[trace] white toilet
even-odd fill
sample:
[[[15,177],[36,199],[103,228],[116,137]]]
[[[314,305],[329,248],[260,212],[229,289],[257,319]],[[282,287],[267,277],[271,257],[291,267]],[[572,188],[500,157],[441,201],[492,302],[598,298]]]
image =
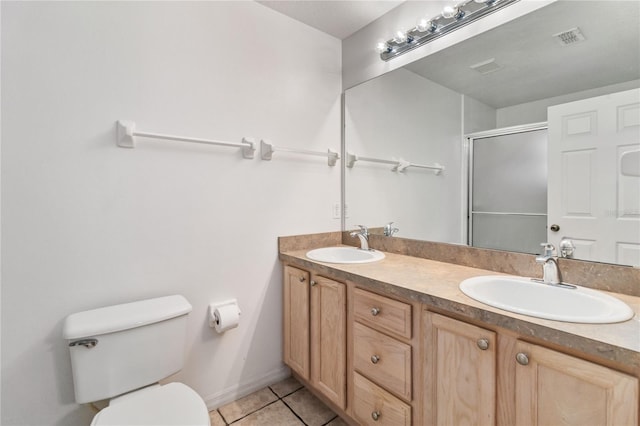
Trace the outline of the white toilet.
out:
[[[210,426],[209,416],[205,403],[194,390],[181,383],[158,385],[158,381],[179,371],[183,367],[187,317],[193,308],[183,296],[174,295],[101,308],[74,314],[67,317],[64,324],[63,337],[69,342],[76,402],[86,403],[109,399],[109,405],[97,413],[90,425],[94,426],[153,425]]]

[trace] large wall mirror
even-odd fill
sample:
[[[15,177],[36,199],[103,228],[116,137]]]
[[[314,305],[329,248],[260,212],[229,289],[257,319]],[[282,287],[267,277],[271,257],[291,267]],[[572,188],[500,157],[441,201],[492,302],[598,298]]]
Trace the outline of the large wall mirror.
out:
[[[345,91],[345,225],[348,230],[360,224],[378,228],[393,220],[400,237],[535,253],[539,244],[548,240],[558,247],[573,244],[574,250],[568,257],[640,267],[640,1],[576,1],[558,1],[487,32]]]

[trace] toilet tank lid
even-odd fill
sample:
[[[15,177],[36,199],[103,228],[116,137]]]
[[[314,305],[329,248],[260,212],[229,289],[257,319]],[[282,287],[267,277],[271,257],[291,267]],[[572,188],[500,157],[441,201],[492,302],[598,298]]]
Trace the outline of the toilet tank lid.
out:
[[[143,326],[188,314],[192,309],[191,305],[181,294],[143,300],[95,309],[72,314],[66,318],[63,328],[63,338],[70,340],[105,334]]]

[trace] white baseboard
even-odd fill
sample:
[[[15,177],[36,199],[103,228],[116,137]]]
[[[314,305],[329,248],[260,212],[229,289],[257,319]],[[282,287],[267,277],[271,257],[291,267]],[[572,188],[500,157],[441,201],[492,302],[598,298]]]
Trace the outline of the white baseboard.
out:
[[[252,378],[245,382],[230,387],[203,398],[209,411],[243,397],[260,389],[289,377],[291,373],[289,367],[283,366],[275,370],[273,370],[262,376]]]

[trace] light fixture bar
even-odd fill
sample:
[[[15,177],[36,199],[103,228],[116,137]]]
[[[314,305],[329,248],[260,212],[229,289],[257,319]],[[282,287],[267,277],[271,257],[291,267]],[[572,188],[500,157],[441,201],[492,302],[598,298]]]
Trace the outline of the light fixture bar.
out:
[[[441,14],[428,20],[423,20],[415,27],[406,32],[406,38],[401,38],[395,37],[385,42],[379,43],[377,49],[380,53],[380,59],[387,61],[414,49],[492,13],[516,2],[520,0],[489,0],[483,1],[471,0],[467,0],[454,6],[447,6]]]

